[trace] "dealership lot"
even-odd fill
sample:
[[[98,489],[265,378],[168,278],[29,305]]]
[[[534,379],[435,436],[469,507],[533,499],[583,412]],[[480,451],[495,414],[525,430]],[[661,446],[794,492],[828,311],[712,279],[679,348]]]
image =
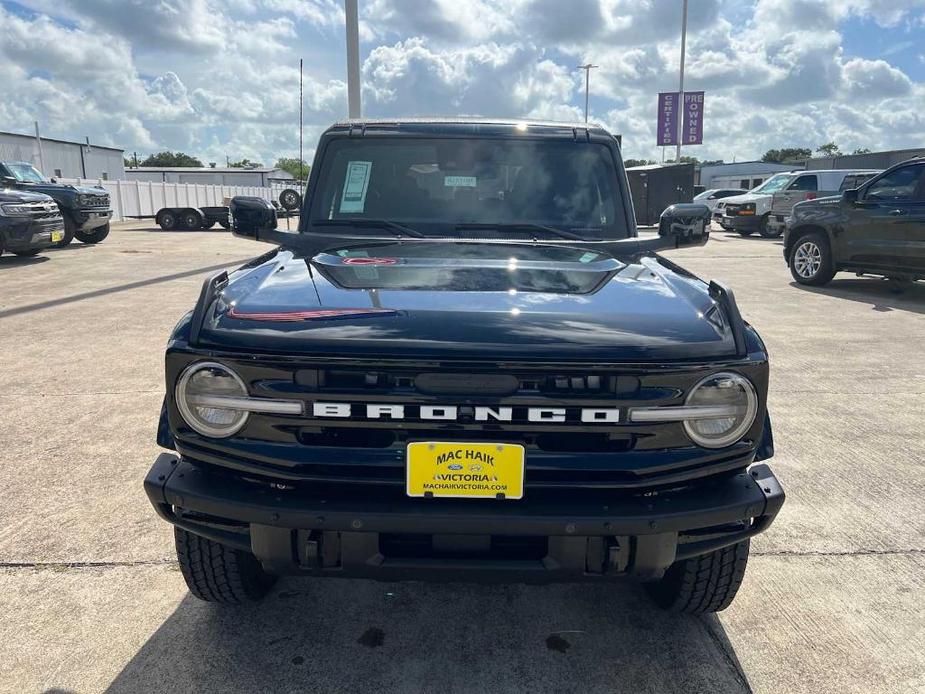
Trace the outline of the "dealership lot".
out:
[[[925,520],[922,516],[925,396],[925,283],[898,291],[886,281],[840,275],[826,288],[811,290],[793,285],[778,242],[715,232],[707,247],[670,253],[672,259],[707,279],[722,279],[734,288],[744,316],[760,330],[772,357],[771,409],[778,455],[771,462],[789,497],[774,527],[754,541],[746,581],[733,607],[714,618],[675,617],[654,610],[638,586],[487,586],[283,579],[264,604],[234,611],[191,599],[174,564],[171,529],[156,519],[140,483],[157,452],[154,434],[163,391],[162,360],[165,339],[176,320],[192,306],[204,276],[268,249],[218,231],[169,233],[138,223],[117,226],[100,246],[75,245],[34,259],[0,257],[0,499],[0,660],[4,665],[0,691],[284,690],[359,691],[509,691],[904,692],[925,690],[925,657],[920,646],[925,615]]]

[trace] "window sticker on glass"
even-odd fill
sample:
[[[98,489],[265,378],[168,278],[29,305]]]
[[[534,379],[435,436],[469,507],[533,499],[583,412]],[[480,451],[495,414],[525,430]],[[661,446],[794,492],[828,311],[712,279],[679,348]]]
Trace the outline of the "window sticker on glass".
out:
[[[350,161],[347,166],[340,208],[340,213],[364,213],[365,203],[370,177],[372,162],[366,161]]]
[[[473,176],[459,176],[455,175],[451,176],[444,176],[444,187],[468,187],[473,188],[477,187],[477,177]]]

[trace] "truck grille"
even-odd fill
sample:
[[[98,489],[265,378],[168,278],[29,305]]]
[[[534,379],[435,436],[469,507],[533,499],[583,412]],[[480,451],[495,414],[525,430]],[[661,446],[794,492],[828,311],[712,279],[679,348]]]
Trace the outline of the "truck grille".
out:
[[[235,468],[243,474],[354,489],[389,488],[402,495],[405,476],[405,451],[409,443],[419,441],[499,442],[523,445],[526,451],[526,491],[565,489],[644,489],[738,469],[747,464],[757,442],[746,439],[727,450],[709,451],[692,446],[680,422],[629,422],[629,408],[681,404],[688,389],[708,372],[720,369],[725,365],[681,365],[629,368],[534,367],[506,364],[495,370],[446,363],[378,365],[368,368],[357,365],[305,368],[290,365],[226,360],[244,378],[253,397],[299,399],[307,405],[305,417],[253,413],[240,435],[221,441],[186,436],[181,424],[176,446],[181,455],[201,463]],[[595,408],[620,410],[618,425],[583,422],[581,412]],[[314,403],[349,403],[349,417],[312,417]],[[365,405],[403,405],[401,419],[367,417]],[[530,408],[562,408],[567,413],[564,421],[530,421]],[[474,409],[510,408],[512,421],[475,420]],[[452,420],[423,419],[421,406],[457,408]],[[736,367],[747,374],[764,367],[753,363]],[[176,364],[177,374],[188,361]]]
[[[107,193],[85,193],[81,195],[81,203],[83,207],[94,208],[108,208],[110,204],[110,199]]]

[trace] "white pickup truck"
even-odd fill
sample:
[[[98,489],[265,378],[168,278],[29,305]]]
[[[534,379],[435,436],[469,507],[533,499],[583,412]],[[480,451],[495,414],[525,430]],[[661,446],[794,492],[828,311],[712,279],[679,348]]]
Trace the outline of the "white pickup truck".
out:
[[[815,171],[795,171],[777,174],[758,187],[743,195],[731,197],[723,201],[722,216],[718,221],[725,229],[734,230],[745,236],[757,232],[765,238],[776,238],[782,234],[793,205],[800,201],[837,194],[847,183],[852,189],[880,171],[866,170],[819,170]]]

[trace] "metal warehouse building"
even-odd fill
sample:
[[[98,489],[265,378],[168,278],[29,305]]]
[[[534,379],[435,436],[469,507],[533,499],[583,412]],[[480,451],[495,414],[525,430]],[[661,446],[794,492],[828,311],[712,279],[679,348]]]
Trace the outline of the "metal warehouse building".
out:
[[[31,163],[48,177],[115,180],[124,178],[124,170],[123,150],[99,145],[43,137],[39,140],[35,136],[4,132],[0,132],[0,159],[7,161],[23,161]]]
[[[207,184],[234,186],[253,186],[268,187],[271,183],[293,181],[294,177],[284,170],[272,168],[198,167],[138,167],[125,170],[126,179],[133,180],[157,182]]]
[[[844,169],[885,169],[914,157],[925,156],[925,148],[908,149],[874,152],[863,154],[812,158],[807,161],[807,169],[811,170]]]

